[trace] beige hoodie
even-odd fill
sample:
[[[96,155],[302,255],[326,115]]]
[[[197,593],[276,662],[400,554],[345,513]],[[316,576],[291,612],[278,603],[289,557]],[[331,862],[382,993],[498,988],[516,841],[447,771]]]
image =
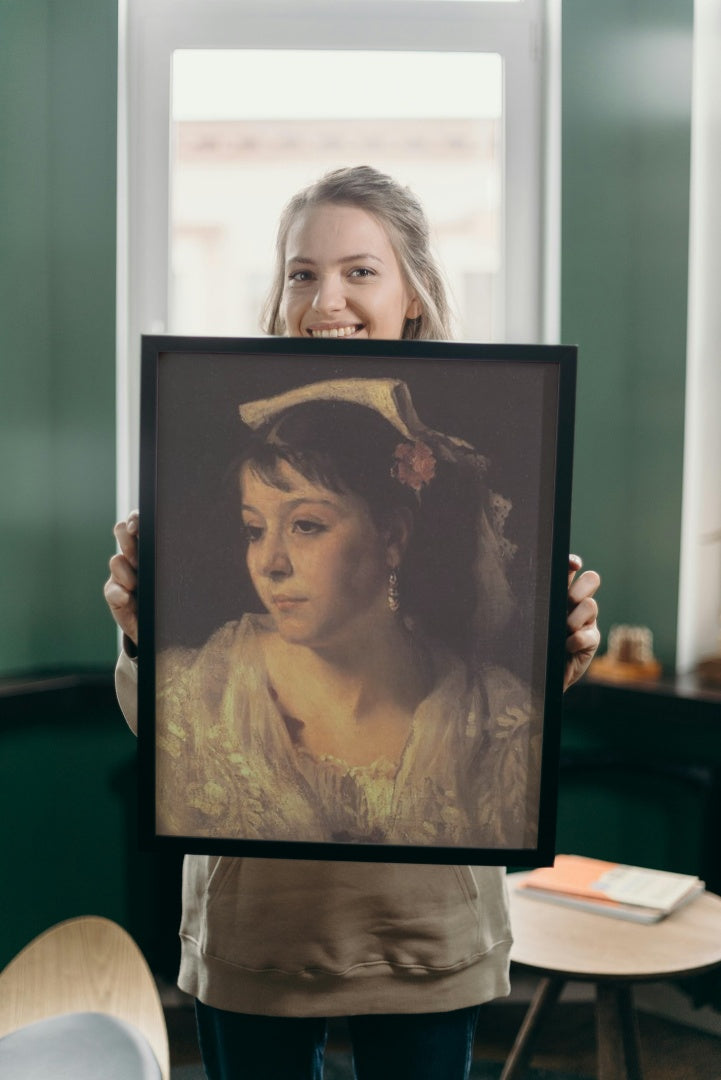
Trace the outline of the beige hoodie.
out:
[[[406,1013],[446,1011],[481,1003],[509,993],[508,969],[511,940],[504,868],[405,864],[288,860],[187,855],[184,862],[179,987],[207,1004],[231,1011],[280,1016],[336,1016],[375,1013]],[[129,725],[135,730],[137,713],[137,665],[123,652],[115,674],[118,699]]]

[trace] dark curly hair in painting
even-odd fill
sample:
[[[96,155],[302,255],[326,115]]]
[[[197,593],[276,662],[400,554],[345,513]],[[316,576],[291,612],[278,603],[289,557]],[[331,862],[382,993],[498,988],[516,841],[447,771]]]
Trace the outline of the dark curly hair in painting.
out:
[[[419,621],[427,635],[439,639],[465,660],[482,649],[485,656],[510,616],[513,604],[503,562],[512,548],[494,532],[492,500],[484,478],[486,461],[468,446],[467,452],[455,452],[453,460],[431,441],[411,444],[390,422],[372,408],[345,401],[316,400],[292,406],[256,429],[235,467],[248,466],[263,482],[282,489],[284,482],[278,466],[283,461],[313,483],[337,493],[352,492],[364,500],[377,527],[381,530],[400,509],[412,518],[412,536],[399,570],[400,613]]]

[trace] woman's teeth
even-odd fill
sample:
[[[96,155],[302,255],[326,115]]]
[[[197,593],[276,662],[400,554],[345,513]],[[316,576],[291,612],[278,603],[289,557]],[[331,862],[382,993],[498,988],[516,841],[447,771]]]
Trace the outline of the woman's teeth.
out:
[[[350,336],[354,334],[361,328],[360,325],[349,326],[329,329],[322,329],[318,330],[312,329],[310,331],[311,336],[317,338],[334,338]]]

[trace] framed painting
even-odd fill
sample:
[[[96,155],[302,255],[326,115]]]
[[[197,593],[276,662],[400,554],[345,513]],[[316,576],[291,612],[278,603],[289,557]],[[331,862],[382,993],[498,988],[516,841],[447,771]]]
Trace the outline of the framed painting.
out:
[[[540,866],[553,861],[565,635],[576,351],[573,347],[452,344],[430,342],[144,337],[142,354],[139,591],[139,739],[142,846],[199,853],[399,862]]]

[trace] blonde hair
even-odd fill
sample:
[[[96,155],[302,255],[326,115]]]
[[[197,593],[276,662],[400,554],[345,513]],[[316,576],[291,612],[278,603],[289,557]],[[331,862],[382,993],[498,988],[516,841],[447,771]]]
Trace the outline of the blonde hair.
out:
[[[416,340],[448,340],[452,337],[451,312],[441,271],[431,252],[428,222],[421,203],[411,191],[390,177],[369,166],[354,166],[332,171],[295,195],[286,206],[280,218],[276,243],[276,259],[273,283],[263,311],[262,330],[272,335],[282,336],[286,331],[281,309],[285,280],[285,260],[288,233],[298,216],[308,208],[328,203],[358,207],[373,215],[386,229],[405,280],[420,302],[421,314],[415,319],[406,319],[401,338]]]

